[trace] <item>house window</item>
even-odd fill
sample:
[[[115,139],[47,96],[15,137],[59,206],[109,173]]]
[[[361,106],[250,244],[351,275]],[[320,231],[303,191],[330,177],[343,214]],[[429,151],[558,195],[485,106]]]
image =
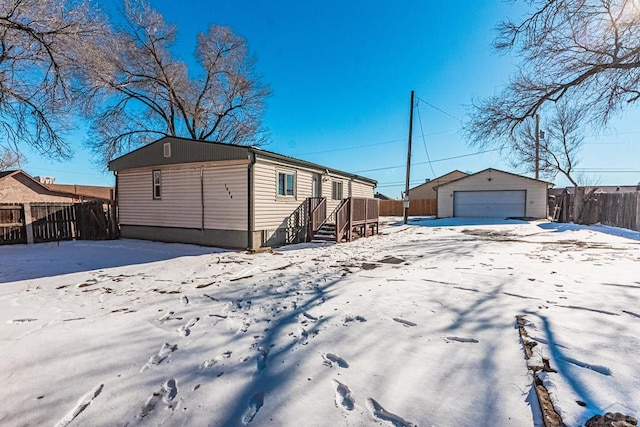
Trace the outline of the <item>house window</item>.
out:
[[[162,192],[161,171],[157,170],[153,170],[153,199],[161,199]]]
[[[332,199],[337,200],[342,200],[343,198],[343,182],[341,181],[333,181],[332,184]]]
[[[295,196],[294,188],[295,190],[295,177],[294,173],[288,172],[278,172],[278,196]]]

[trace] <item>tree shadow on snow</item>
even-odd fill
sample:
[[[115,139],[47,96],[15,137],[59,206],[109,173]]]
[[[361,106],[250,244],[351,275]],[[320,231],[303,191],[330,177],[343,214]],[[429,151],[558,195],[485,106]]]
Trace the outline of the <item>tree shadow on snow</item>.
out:
[[[184,244],[155,242],[129,239],[102,241],[69,241],[23,245],[14,245],[0,246],[0,284],[5,283],[101,269],[134,265],[162,261],[187,256],[196,256],[214,253],[226,252],[223,249]]]

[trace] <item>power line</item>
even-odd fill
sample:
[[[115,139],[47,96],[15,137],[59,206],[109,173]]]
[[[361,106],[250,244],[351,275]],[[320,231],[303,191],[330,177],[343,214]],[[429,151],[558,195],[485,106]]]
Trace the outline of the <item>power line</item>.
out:
[[[596,173],[640,173],[640,170],[629,169],[617,168],[613,168],[609,169],[605,168],[583,168],[581,169],[573,169],[577,172]]]
[[[469,154],[461,155],[445,158],[433,160],[430,162],[433,163],[451,160],[461,158],[473,156],[491,152],[500,151],[497,147],[496,149],[487,150]],[[365,170],[355,171],[355,173],[359,173],[376,171],[393,169],[406,166],[404,165],[398,165],[394,166],[377,168]],[[413,164],[416,165],[426,164],[428,162],[418,162]]]
[[[427,148],[425,136],[422,123],[421,118],[419,107],[419,103],[416,103],[416,108],[418,115],[419,122],[422,136],[423,144],[425,151],[428,163],[434,178],[436,177]]]
[[[453,115],[434,105],[418,97],[416,97],[417,100],[424,103],[434,109],[456,120],[460,122],[462,121],[461,119]]]
[[[292,153],[291,156],[298,156],[314,154],[330,153],[331,152],[345,151],[382,145],[406,141],[406,138],[401,138],[388,141],[376,143],[366,144],[356,146],[339,148],[328,150],[300,153]],[[458,130],[456,129],[450,129],[448,130],[440,131],[427,134],[424,136],[434,136],[453,132]]]
[[[295,153],[292,155],[299,156],[313,154],[329,153],[331,152],[344,151],[375,146],[384,145],[402,141],[405,141],[404,137],[403,139],[397,139],[383,142],[367,144],[356,146],[349,147],[339,148],[328,150],[319,151],[302,153]]]

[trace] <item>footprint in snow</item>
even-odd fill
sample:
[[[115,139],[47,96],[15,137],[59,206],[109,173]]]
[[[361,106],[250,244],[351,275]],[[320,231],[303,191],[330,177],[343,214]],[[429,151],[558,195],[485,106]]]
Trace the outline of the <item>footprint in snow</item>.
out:
[[[169,357],[171,353],[178,349],[178,345],[172,345],[168,343],[164,343],[159,351],[155,354],[151,356],[146,364],[141,368],[140,373],[151,367],[159,364]]]
[[[416,425],[405,420],[399,416],[389,412],[382,407],[378,402],[371,398],[367,398],[367,405],[371,412],[374,417],[384,421],[388,421],[394,425],[394,427],[416,427]]]
[[[166,403],[169,404],[175,399],[178,389],[175,379],[169,379],[163,383],[159,391],[154,391],[147,399],[136,416],[136,419],[141,420],[150,414],[154,410],[161,399]]]
[[[399,323],[406,327],[413,327],[417,326],[417,324],[413,322],[399,318],[393,318],[394,321]]]
[[[157,404],[161,397],[161,394],[158,392],[153,392],[151,396],[146,400],[140,411],[136,416],[137,419],[140,420],[147,416],[151,412],[154,410]]]
[[[65,427],[69,425],[79,414],[83,412],[102,391],[103,387],[103,384],[101,384],[80,398],[72,410],[65,415],[54,427]]]
[[[342,358],[332,353],[327,353],[323,355],[324,361],[324,365],[332,367],[334,363],[335,364],[342,368],[348,368],[349,364]]]
[[[170,317],[175,313],[172,311],[170,311],[168,312],[156,320],[160,323],[163,323],[168,320],[170,319]]]
[[[193,327],[197,324],[200,319],[197,317],[192,319],[180,328],[178,330],[179,334],[184,337],[186,337],[190,335],[191,329]]]
[[[260,372],[264,370],[266,368],[269,350],[260,348],[259,350],[258,348],[258,353],[256,359],[257,371]]]
[[[249,401],[248,407],[242,419],[242,424],[246,425],[252,422],[254,418],[262,406],[263,406],[264,402],[265,392],[260,392],[253,395]]]
[[[218,363],[224,361],[225,359],[229,359],[232,353],[231,351],[226,351],[221,354],[213,359],[209,359],[204,361],[201,365],[202,370],[203,369],[207,369],[212,367]]]
[[[345,385],[336,380],[331,380],[336,388],[335,398],[336,406],[341,407],[349,411],[353,410],[355,405],[355,400],[349,388]]]
[[[354,322],[358,322],[362,323],[367,321],[365,317],[360,315],[353,316],[349,315],[347,315],[343,320],[343,325],[347,325],[350,323]]]
[[[186,295],[182,295],[180,298],[180,301],[185,305],[189,304],[189,299]]]
[[[178,389],[175,379],[169,379],[161,386],[161,392],[163,399],[166,403],[170,403],[177,395]]]

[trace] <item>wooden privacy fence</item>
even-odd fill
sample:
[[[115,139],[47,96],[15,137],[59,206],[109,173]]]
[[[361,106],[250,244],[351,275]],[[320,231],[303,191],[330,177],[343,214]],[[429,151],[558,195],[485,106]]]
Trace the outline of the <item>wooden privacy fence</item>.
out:
[[[37,243],[74,239],[81,240],[102,240],[118,238],[118,231],[113,206],[107,203],[97,202],[86,202],[82,203],[36,203],[20,205],[0,205],[0,244]]]
[[[587,198],[584,205],[581,217],[581,223],[586,224],[591,224],[600,223],[606,225],[640,231],[640,193],[635,192],[631,193],[597,193]]]
[[[424,216],[437,215],[437,199],[419,199],[417,200],[410,200],[408,216]],[[400,216],[404,215],[404,205],[402,200],[380,200],[380,216]]]

